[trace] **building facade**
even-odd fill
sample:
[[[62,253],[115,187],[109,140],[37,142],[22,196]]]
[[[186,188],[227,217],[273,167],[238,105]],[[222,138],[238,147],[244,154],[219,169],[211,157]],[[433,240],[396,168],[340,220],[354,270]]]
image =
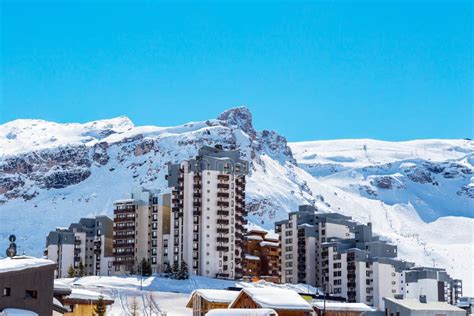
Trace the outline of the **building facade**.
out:
[[[164,272],[169,261],[168,256],[168,245],[170,234],[170,194],[159,194],[155,192],[141,188],[136,188],[123,199],[114,202],[113,257],[114,274],[132,273],[136,273],[140,272],[142,259],[148,261],[152,268],[152,272]]]
[[[40,315],[53,315],[53,297],[55,262],[48,260],[24,256],[18,256],[11,258],[0,259],[0,315],[4,309],[13,308],[34,312]]]
[[[57,265],[55,276],[58,278],[68,277],[69,268],[73,267],[77,276],[82,262],[85,275],[110,275],[112,270],[112,245],[113,223],[111,219],[106,216],[101,215],[94,218],[83,218],[77,223],[73,223],[67,228],[59,228],[49,233],[46,239],[46,244],[45,255],[47,259],[54,261]]]
[[[246,216],[245,203],[245,178],[249,169],[248,162],[240,158],[240,152],[233,150],[224,150],[220,147],[202,147],[195,158],[176,164],[169,165],[168,184],[172,191],[172,234],[169,243],[172,253],[170,262],[186,263],[193,274],[220,278],[237,279],[243,276],[242,262],[243,254],[243,237],[245,233]]]
[[[405,285],[403,289],[403,296],[406,298],[415,299],[422,295],[426,297],[428,301],[434,301],[447,302],[450,304],[454,305],[458,302],[460,297],[462,297],[462,281],[460,280],[451,278],[445,269],[428,267],[414,267],[409,270],[404,272],[403,278]]]
[[[279,273],[280,269],[279,264],[279,239],[268,237],[268,232],[259,230],[250,230],[244,237],[244,257],[243,262],[244,278],[256,280],[260,279],[275,283],[279,283]]]

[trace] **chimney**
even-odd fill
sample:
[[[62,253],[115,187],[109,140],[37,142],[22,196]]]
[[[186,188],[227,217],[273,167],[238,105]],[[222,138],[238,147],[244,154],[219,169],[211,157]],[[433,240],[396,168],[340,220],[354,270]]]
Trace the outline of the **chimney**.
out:
[[[427,303],[427,300],[426,295],[420,295],[419,298],[420,303]]]

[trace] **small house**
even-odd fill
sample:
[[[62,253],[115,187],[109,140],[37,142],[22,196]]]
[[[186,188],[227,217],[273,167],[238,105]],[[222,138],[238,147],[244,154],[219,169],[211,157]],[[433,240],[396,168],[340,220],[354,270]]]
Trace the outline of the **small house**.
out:
[[[193,291],[186,306],[193,309],[193,316],[204,316],[209,311],[215,309],[224,309],[228,307],[231,302],[233,302],[240,292],[236,291],[222,290],[208,289],[200,289]]]
[[[64,315],[72,316],[89,315],[93,315],[95,309],[98,304],[101,296],[103,301],[106,306],[114,303],[113,299],[106,295],[88,290],[72,288],[71,293],[63,298],[62,301],[63,306],[69,310]]]
[[[230,309],[234,309],[249,308],[251,309],[264,308],[274,309],[279,316],[306,316],[313,315],[314,312],[310,304],[296,292],[292,290],[270,287],[264,287],[262,288],[246,288],[242,289],[237,297],[229,306]]]
[[[261,308],[259,309],[214,309],[210,311],[205,315],[207,316],[278,316],[278,314],[272,309]]]

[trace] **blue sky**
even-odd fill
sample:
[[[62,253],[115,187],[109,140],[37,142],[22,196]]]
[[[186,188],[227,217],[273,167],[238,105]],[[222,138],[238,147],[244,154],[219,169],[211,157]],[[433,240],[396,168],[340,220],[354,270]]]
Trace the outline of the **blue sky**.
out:
[[[371,138],[391,140],[422,138],[454,138],[473,137],[473,7],[470,1],[401,1],[251,2],[183,2],[179,3],[107,1],[96,3],[89,1],[73,2],[3,1],[1,5],[1,72],[0,123],[19,118],[38,118],[63,122],[80,122],[123,115],[129,116],[137,125],[149,124],[166,126],[216,117],[222,111],[233,106],[246,105],[251,109],[257,129],[275,129],[292,141],[341,138]]]

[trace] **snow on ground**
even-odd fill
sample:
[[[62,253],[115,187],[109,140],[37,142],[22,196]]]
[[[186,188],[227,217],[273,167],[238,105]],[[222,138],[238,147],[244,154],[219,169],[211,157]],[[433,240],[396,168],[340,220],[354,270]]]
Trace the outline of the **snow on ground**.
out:
[[[177,316],[192,315],[192,310],[186,308],[186,304],[193,290],[198,289],[224,289],[228,287],[241,287],[254,288],[273,287],[286,290],[292,289],[300,293],[316,293],[317,289],[307,285],[301,284],[275,284],[270,282],[262,281],[251,283],[227,280],[215,279],[197,276],[193,276],[186,280],[175,280],[157,276],[145,277],[142,278],[133,276],[89,276],[81,278],[69,278],[59,279],[58,282],[66,284],[75,289],[79,289],[85,291],[92,291],[103,295],[112,297],[115,301],[113,305],[109,307],[109,311],[110,315],[132,315],[135,309],[139,315],[160,315]]]

